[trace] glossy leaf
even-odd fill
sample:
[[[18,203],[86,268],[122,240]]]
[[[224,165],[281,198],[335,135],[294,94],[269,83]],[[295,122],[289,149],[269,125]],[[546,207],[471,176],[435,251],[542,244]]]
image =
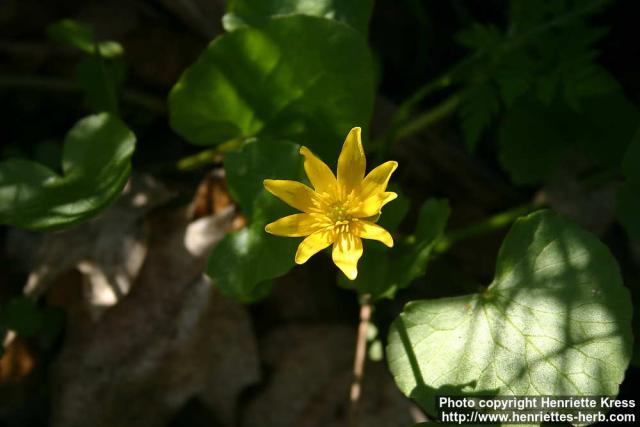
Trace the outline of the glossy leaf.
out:
[[[435,415],[435,398],[439,395],[599,395],[616,396],[631,356],[631,320],[632,312],[629,293],[622,283],[618,265],[606,247],[595,237],[572,223],[549,212],[538,212],[517,220],[506,238],[498,256],[495,279],[484,293],[458,297],[410,302],[391,326],[387,356],[389,366],[401,391],[415,400],[430,414]]]
[[[209,259],[207,273],[220,288],[222,292],[244,302],[253,302],[267,295],[272,285],[271,280],[288,272],[294,265],[294,254],[299,241],[295,239],[285,239],[266,233],[264,229],[266,224],[286,215],[293,213],[291,209],[265,191],[262,183],[264,179],[288,179],[299,180],[302,174],[302,164],[297,145],[286,142],[257,141],[248,144],[238,152],[229,153],[224,160],[228,186],[234,198],[238,202],[249,221],[248,227],[228,235],[214,249]]]
[[[8,160],[0,163],[0,223],[33,229],[48,229],[66,226],[85,220],[98,213],[119,195],[127,181],[131,167],[131,158],[135,145],[135,136],[120,120],[106,112],[81,119],[70,131],[65,138],[62,159],[62,176],[39,163],[18,159]]]
[[[385,298],[392,298],[398,290],[409,286],[412,281],[425,274],[426,268],[433,249],[438,239],[444,231],[450,211],[447,201],[432,199],[424,203],[420,211],[417,225],[414,234],[403,239],[396,239],[396,246],[391,249],[386,248],[377,242],[364,241],[365,247],[364,254],[359,266],[359,275],[354,281],[350,281],[340,275],[339,283],[342,287],[355,290],[362,294],[370,294],[374,299]],[[386,206],[380,218],[381,225],[393,232],[395,227],[388,227],[399,224],[393,214],[389,218],[390,223],[384,223],[386,211],[393,203]],[[396,199],[395,203],[403,199]]]
[[[228,14],[223,17],[223,25],[228,32],[247,26],[258,26],[264,24],[270,17],[299,14],[331,19],[345,23],[351,26],[366,35],[374,0],[351,0],[347,1],[325,0],[307,1],[309,0],[229,0],[227,8]]]
[[[320,18],[300,15],[271,19],[262,27],[241,29],[222,36],[213,41],[196,62],[181,77],[172,90],[169,99],[171,126],[191,143],[203,145],[214,145],[231,139],[258,136],[296,141],[308,146],[326,161],[330,162],[336,159],[339,145],[352,126],[366,127],[372,112],[373,96],[372,61],[364,38],[354,30],[340,23]]]

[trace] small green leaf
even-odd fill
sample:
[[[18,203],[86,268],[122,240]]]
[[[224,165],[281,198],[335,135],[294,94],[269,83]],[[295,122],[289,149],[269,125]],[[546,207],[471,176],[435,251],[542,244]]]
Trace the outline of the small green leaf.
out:
[[[349,1],[319,0],[314,1],[300,0],[232,0],[228,2],[227,13],[223,18],[224,30],[231,31],[250,25],[255,26],[263,25],[269,18],[294,14],[314,16],[339,21],[350,25],[366,36],[373,5],[373,0],[353,0]]]
[[[542,181],[554,171],[570,145],[556,129],[554,121],[557,116],[534,104],[523,102],[515,106],[507,112],[500,125],[498,136],[500,150],[499,154],[500,162],[510,175],[512,180],[518,184],[530,184]]]
[[[25,160],[13,159],[0,163],[0,223],[21,227],[40,230],[67,226],[87,219],[95,215],[113,201],[120,193],[127,181],[131,167],[131,159],[135,146],[135,135],[118,119],[106,112],[81,119],[70,131],[65,138],[62,159],[62,176],[40,164]]]
[[[407,214],[410,206],[409,198],[405,196],[398,185],[392,183],[388,186],[387,191],[391,191],[398,194],[398,198],[385,206],[377,221],[378,224],[393,234]]]
[[[51,24],[47,28],[47,34],[54,40],[58,42],[70,45],[88,54],[93,54],[97,52],[101,56],[105,58],[114,58],[122,55],[123,49],[121,45],[114,41],[110,41],[96,42],[93,29],[90,25],[70,19],[64,19]]]
[[[379,242],[364,241],[364,254],[358,268],[359,273],[357,279],[350,281],[340,274],[338,281],[339,286],[355,290],[361,294],[370,294],[374,299],[387,298],[392,298],[398,290],[409,286],[412,281],[425,274],[427,264],[437,240],[443,234],[449,215],[448,201],[431,199],[424,203],[420,211],[415,233],[404,239],[396,239],[396,245],[391,249],[384,247]],[[386,206],[385,210],[398,200]],[[381,221],[384,217],[386,212],[382,213]]]
[[[429,199],[421,206],[415,232],[399,245],[397,254],[394,254],[391,265],[392,278],[394,285],[398,288],[403,288],[409,285],[412,281],[425,274],[427,265],[437,242],[444,232],[449,218],[450,212],[448,201],[443,199]]]
[[[358,32],[341,23],[316,17],[296,15],[268,20],[263,27],[242,29],[220,36],[210,44],[197,61],[182,75],[169,96],[170,121],[173,128],[191,143],[203,145],[215,145],[231,139],[258,136],[271,139],[301,141],[329,163],[336,159],[339,145],[352,126],[366,127],[372,113],[373,93],[372,60],[365,40]]]
[[[92,52],[94,48],[94,31],[90,25],[70,19],[64,19],[51,24],[47,28],[47,34],[55,41],[73,46],[88,53]]]
[[[465,142],[470,151],[474,150],[484,130],[490,125],[493,118],[498,112],[500,108],[498,94],[491,84],[487,83],[473,86],[464,91],[460,112],[462,128],[465,138]]]
[[[435,416],[435,400],[437,395],[593,395],[616,396],[631,356],[631,322],[632,310],[628,291],[623,285],[617,263],[608,250],[597,238],[572,223],[549,212],[537,212],[517,221],[506,238],[498,256],[495,279],[484,293],[467,296],[410,302],[391,327],[386,358],[397,385],[404,394],[416,400],[425,411]]]
[[[265,225],[283,216],[293,213],[291,209],[265,190],[262,183],[264,179],[286,179],[301,180],[302,164],[297,145],[286,142],[255,141],[244,146],[240,151],[227,154],[225,160],[228,188],[250,221],[249,227],[228,235],[214,248],[208,262],[207,273],[225,294],[247,303],[256,301],[268,294],[272,285],[271,280],[288,272],[294,265],[294,256],[296,248],[299,243],[297,239],[273,236],[265,232]]]

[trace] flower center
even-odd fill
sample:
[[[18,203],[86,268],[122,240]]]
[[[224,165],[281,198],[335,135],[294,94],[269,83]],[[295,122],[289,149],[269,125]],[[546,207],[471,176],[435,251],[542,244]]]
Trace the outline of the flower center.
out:
[[[331,206],[328,211],[327,215],[335,225],[344,225],[348,224],[348,223],[351,218],[347,211],[347,209],[343,203],[338,203]]]

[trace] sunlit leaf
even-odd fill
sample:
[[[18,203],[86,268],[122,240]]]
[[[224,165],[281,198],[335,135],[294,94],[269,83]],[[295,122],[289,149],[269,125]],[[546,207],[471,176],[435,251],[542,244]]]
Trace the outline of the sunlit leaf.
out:
[[[47,229],[65,226],[87,219],[96,214],[104,208],[120,194],[128,178],[131,167],[131,158],[135,145],[135,136],[120,120],[107,113],[85,117],[75,125],[66,136],[63,149],[61,175],[40,164],[26,160],[12,159],[0,163],[0,223],[33,229]]]
[[[207,273],[220,288],[222,292],[244,302],[253,302],[267,295],[272,285],[270,280],[284,274],[294,266],[294,253],[299,242],[295,239],[283,239],[266,233],[264,229],[266,224],[294,211],[266,192],[262,183],[264,179],[288,179],[299,180],[302,174],[302,164],[297,145],[285,142],[256,141],[247,145],[241,151],[229,153],[225,159],[228,186],[230,191],[249,219],[248,227],[228,235],[215,247],[209,259]]]
[[[313,1],[299,0],[229,0],[227,8],[228,14],[224,16],[223,23],[226,30],[231,31],[248,25],[255,26],[264,24],[269,18],[273,17],[298,14],[314,16],[340,21],[353,27],[363,34],[367,34],[367,28],[373,5],[373,0],[352,0],[348,1],[320,0]]]
[[[387,354],[389,366],[401,391],[418,402],[430,414],[435,416],[435,398],[439,395],[567,395],[616,396],[631,356],[631,322],[632,312],[629,293],[623,285],[617,263],[608,250],[597,238],[572,223],[549,212],[538,212],[518,220],[506,238],[498,256],[495,279],[484,293],[458,297],[410,302],[391,327]]]
[[[203,145],[214,145],[231,139],[258,136],[297,141],[311,148],[326,161],[331,162],[337,158],[338,148],[349,129],[355,126],[367,127],[372,112],[373,96],[372,61],[364,38],[354,30],[340,23],[320,18],[300,15],[271,19],[263,27],[241,29],[222,36],[213,41],[196,62],[181,77],[172,90],[169,99],[171,126],[191,143]]]

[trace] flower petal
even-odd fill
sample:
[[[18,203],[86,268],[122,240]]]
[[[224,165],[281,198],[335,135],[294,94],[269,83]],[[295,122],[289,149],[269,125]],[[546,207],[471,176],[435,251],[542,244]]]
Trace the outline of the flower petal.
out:
[[[385,191],[392,173],[397,169],[398,163],[394,161],[387,161],[372,170],[364,179],[361,185],[358,195],[363,201],[374,195]]]
[[[366,166],[366,161],[364,152],[361,141],[361,128],[355,127],[350,131],[345,140],[338,160],[337,173],[337,180],[345,196],[354,189],[360,185],[364,177]]]
[[[374,195],[361,202],[349,211],[350,215],[356,218],[363,218],[374,217],[378,215],[385,204],[397,198],[397,194],[393,192],[381,192]]]
[[[332,257],[334,262],[350,280],[354,280],[357,276],[357,264],[363,252],[363,248],[361,239],[355,235],[350,233],[339,233],[333,246]]]
[[[305,171],[311,183],[316,191],[331,193],[335,192],[336,184],[336,179],[333,173],[328,166],[311,152],[308,148],[304,146],[300,148],[300,154],[305,157],[304,166]]]
[[[390,233],[382,227],[378,225],[368,221],[363,221],[361,220],[356,222],[356,227],[354,227],[354,233],[362,238],[375,240],[379,241],[389,247],[393,247],[393,239]]]
[[[311,213],[303,213],[301,214],[294,214],[281,218],[276,221],[269,224],[265,227],[265,231],[274,235],[290,237],[296,237],[307,236],[320,229],[330,225],[331,224],[327,217],[321,214]]]
[[[299,182],[287,180],[277,180],[265,179],[263,183],[265,188],[271,193],[286,203],[295,208],[304,212],[321,212],[320,203],[312,189]]]
[[[331,226],[317,231],[311,234],[302,241],[298,247],[295,257],[295,262],[298,264],[303,264],[313,255],[329,246],[334,240],[335,234]]]

